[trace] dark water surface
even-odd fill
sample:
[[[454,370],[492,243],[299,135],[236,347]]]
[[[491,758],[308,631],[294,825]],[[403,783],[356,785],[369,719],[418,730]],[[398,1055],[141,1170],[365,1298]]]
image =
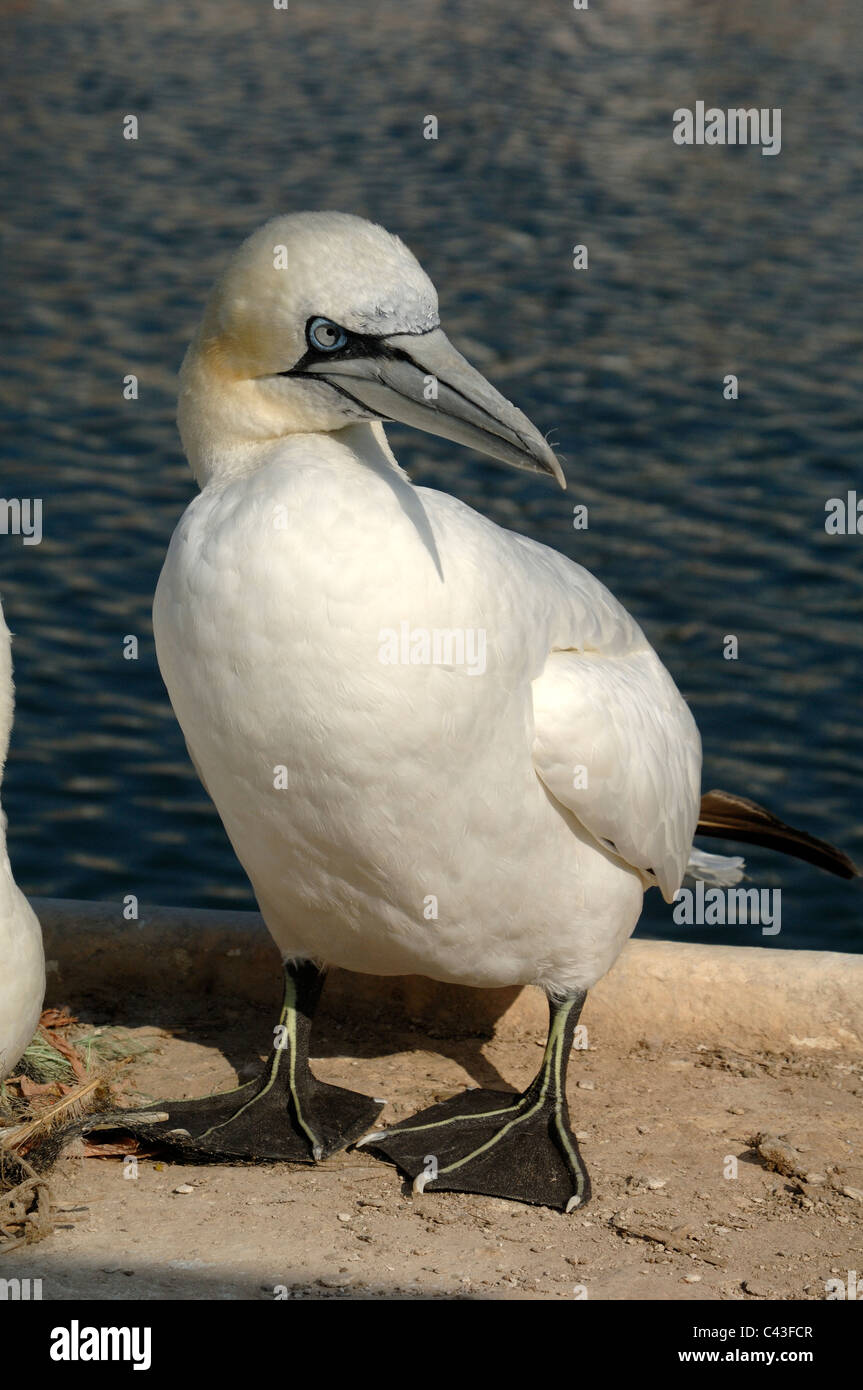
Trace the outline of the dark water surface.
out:
[[[824,534],[825,499],[863,486],[863,259],[863,103],[858,71],[863,25],[859,3],[612,2],[577,13],[564,0],[346,3],[292,0],[286,13],[257,0],[240,3],[3,3],[5,104],[0,115],[6,350],[3,494],[44,499],[43,544],[0,535],[0,590],[15,637],[18,712],[4,792],[14,870],[28,893],[211,906],[252,905],[246,881],[188,761],[154,659],[149,606],[165,547],[193,486],[173,427],[175,371],[210,284],[237,241],[271,213],[321,207],[366,214],[404,236],[439,286],[444,325],[457,344],[558,443],[568,468],[569,494],[422,435],[392,429],[395,451],[417,480],[451,490],[495,519],[570,553],[604,580],[639,618],[691,703],[705,739],[705,783],[746,792],[863,858],[861,690],[861,537]],[[753,849],[748,858],[754,885],[783,888],[781,945],[863,950],[859,888]],[[782,107],[782,152],[774,158],[751,148],[678,148],[671,139],[673,109],[707,105]],[[652,893],[641,932],[764,944],[757,930],[673,929],[668,908]],[[589,504],[589,530],[572,531],[574,502]],[[571,269],[573,244],[589,245],[589,271]],[[722,377],[739,375],[740,401],[723,401]],[[138,142],[121,138],[124,114],[140,117]],[[123,401],[122,378],[139,376],[139,401]],[[724,635],[739,637],[739,661],[723,660]],[[139,660],[122,659],[126,634],[139,636]],[[439,140],[422,139],[425,115],[439,117]]]

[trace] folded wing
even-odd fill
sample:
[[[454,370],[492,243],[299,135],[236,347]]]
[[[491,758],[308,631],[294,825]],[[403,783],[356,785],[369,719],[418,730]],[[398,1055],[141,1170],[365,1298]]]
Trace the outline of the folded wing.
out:
[[[535,726],[534,761],[539,777],[555,799],[572,812],[587,831],[622,860],[641,872],[648,883],[657,883],[669,902],[680,885],[689,859],[700,806],[701,742],[693,717],[674,682],[644,639],[629,651],[610,654],[592,650],[553,649],[540,676],[533,683]]]

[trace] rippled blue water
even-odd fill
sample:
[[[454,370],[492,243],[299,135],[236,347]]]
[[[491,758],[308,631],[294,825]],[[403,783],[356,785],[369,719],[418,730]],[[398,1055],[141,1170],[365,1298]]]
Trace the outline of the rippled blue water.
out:
[[[19,709],[4,791],[14,869],[29,893],[200,905],[252,904],[244,878],[187,758],[154,662],[148,609],[164,550],[192,487],[173,426],[174,373],[209,284],[238,240],[273,211],[339,207],[378,219],[407,239],[438,284],[445,325],[457,344],[560,443],[570,494],[425,437],[393,429],[395,449],[417,480],[448,488],[499,521],[566,551],[598,574],[638,616],[692,704],[706,745],[705,783],[746,792],[863,858],[861,814],[861,536],[826,536],[825,499],[863,485],[863,363],[861,323],[863,163],[859,8],[850,2],[820,6],[620,0],[580,13],[563,3],[294,3],[283,13],[260,3],[2,3],[6,32],[0,159],[4,198],[2,310],[8,337],[3,391],[5,495],[43,498],[45,538],[39,547],[0,535],[0,588],[15,641]],[[860,889],[755,849],[748,854],[753,884],[784,889],[781,945],[861,950]],[[696,102],[783,108],[782,149],[774,159],[749,148],[677,148],[670,113]],[[757,930],[677,929],[654,893],[640,931],[762,944]],[[572,531],[572,503],[589,504],[589,530]],[[139,115],[139,141],[120,138],[125,113]],[[573,244],[589,245],[589,270],[571,269]],[[122,377],[139,375],[140,400],[123,401]],[[739,375],[740,400],[723,401],[722,377]],[[140,659],[123,660],[124,635],[140,637]],[[738,635],[739,661],[723,660],[723,637]],[[423,118],[438,116],[439,140],[423,140]]]

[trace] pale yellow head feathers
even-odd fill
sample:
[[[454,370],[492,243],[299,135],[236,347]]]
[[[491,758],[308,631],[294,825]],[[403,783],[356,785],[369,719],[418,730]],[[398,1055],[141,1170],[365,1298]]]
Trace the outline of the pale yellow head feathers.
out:
[[[253,234],[238,250],[214,290],[182,368],[178,423],[189,460],[201,485],[258,467],[273,442],[295,434],[327,434],[369,422],[378,436],[385,421],[395,420],[472,448],[520,468],[546,473],[565,486],[559,463],[549,445],[531,422],[462,357],[439,326],[436,290],[404,243],[381,227],[345,213],[306,213],[273,219]]]
[[[289,372],[307,352],[306,324],[317,315],[332,319],[355,333],[422,333],[437,323],[437,296],[433,285],[406,246],[384,228],[346,213],[310,212],[273,218],[255,231],[237,251],[212,292],[182,368],[178,421],[183,443],[199,482],[208,476],[215,450],[228,451],[289,433],[336,429],[370,414],[350,407],[323,382],[297,382],[278,374]]]

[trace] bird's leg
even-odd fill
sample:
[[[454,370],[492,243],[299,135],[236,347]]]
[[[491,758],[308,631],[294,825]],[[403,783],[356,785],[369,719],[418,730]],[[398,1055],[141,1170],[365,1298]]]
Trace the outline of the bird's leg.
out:
[[[118,1128],[185,1156],[200,1158],[238,1158],[310,1163],[327,1157],[354,1142],[369,1129],[382,1105],[366,1096],[318,1081],[309,1065],[309,1043],[312,1019],[323,985],[324,974],[314,962],[304,960],[285,963],[285,994],[271,1052],[258,1079],[230,1091],[194,1100],[166,1101],[142,1111],[122,1111],[95,1117],[82,1128],[85,1133]]]
[[[391,1161],[413,1180],[414,1191],[449,1191],[478,1193],[570,1210],[585,1205],[590,1196],[590,1181],[569,1123],[565,1084],[573,1036],[587,992],[581,990],[560,1002],[550,1001],[549,1033],[538,1076],[520,1096],[478,1088],[436,1105],[392,1128],[368,1134],[360,1145]]]

